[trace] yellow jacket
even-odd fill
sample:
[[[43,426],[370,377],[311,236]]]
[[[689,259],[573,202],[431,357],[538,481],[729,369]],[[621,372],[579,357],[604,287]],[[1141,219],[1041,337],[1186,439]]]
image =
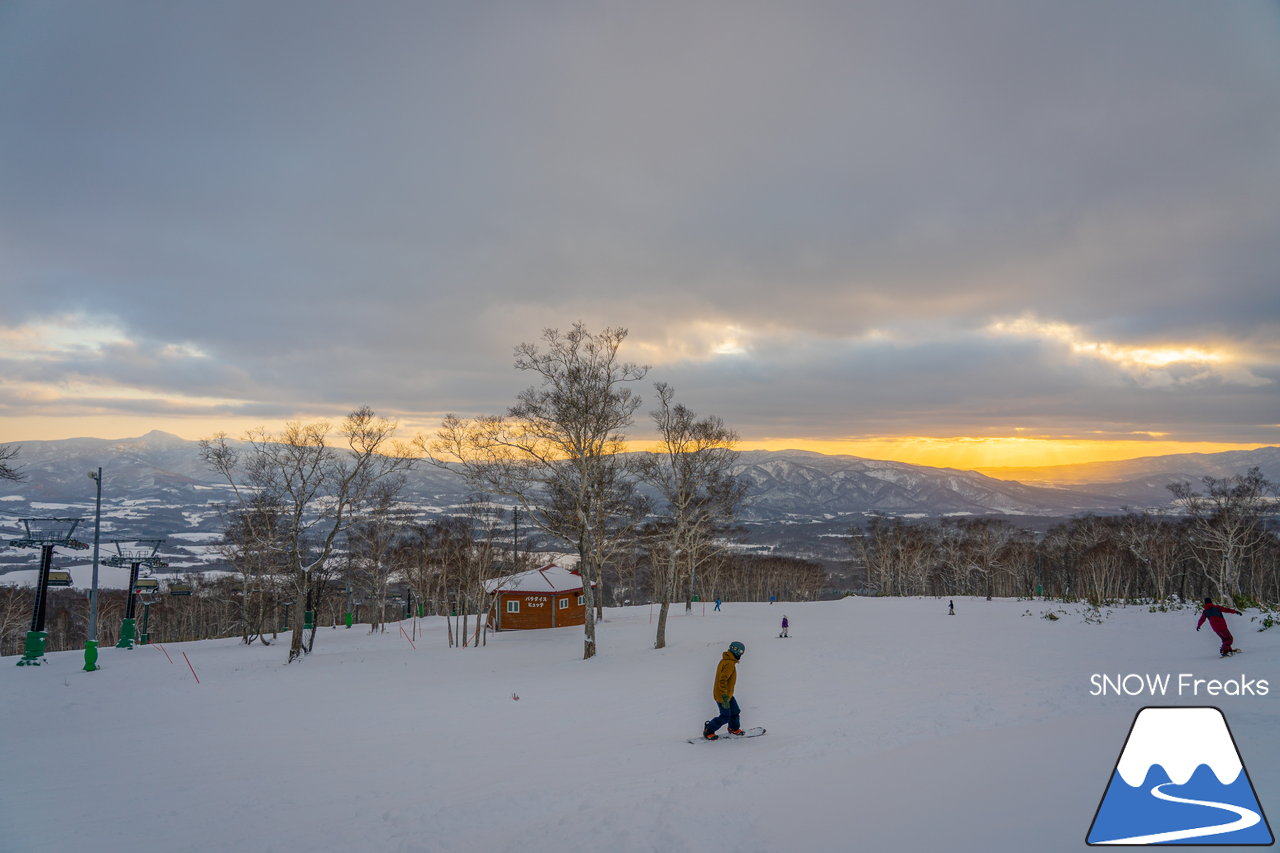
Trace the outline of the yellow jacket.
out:
[[[731,652],[725,651],[717,667],[713,687],[713,697],[718,704],[726,702],[733,697],[736,683],[736,666],[737,660]]]

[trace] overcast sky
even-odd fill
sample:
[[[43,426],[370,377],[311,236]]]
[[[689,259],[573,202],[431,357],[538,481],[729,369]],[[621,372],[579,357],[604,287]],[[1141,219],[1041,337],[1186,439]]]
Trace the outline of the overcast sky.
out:
[[[434,429],[442,413],[502,413],[532,378],[513,369],[512,350],[550,326],[627,327],[626,352],[699,414],[719,414],[747,440],[1006,437],[1259,445],[1280,440],[1280,3],[1243,0],[932,2],[424,2],[13,0],[0,4],[0,441],[141,434],[153,425],[191,437],[338,414],[365,403],[413,428]]]

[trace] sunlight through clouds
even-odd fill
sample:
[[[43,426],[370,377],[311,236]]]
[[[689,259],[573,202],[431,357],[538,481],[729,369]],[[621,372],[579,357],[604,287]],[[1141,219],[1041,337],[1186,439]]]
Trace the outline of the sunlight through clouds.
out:
[[[10,297],[0,321],[0,442],[179,423],[196,438],[235,418],[329,417],[363,404],[433,429],[433,412],[502,413],[531,378],[512,367],[512,349],[554,327],[627,328],[623,359],[653,367],[635,391],[646,399],[634,432],[647,430],[652,382],[668,382],[692,410],[721,417],[748,441],[868,441],[858,452],[978,459],[1050,457],[1058,441],[1079,440],[1080,453],[1109,441],[1277,444],[1280,177],[1273,143],[1280,133],[1280,19],[1270,4],[1086,4],[1025,0],[962,9],[897,3],[695,4],[365,4],[309,0],[305,29],[288,3],[119,3],[18,3],[0,28],[0,116],[0,228],[0,285]]]
[[[664,330],[661,339],[651,336],[634,335],[627,340],[626,349],[629,357],[649,365],[661,365],[682,362],[698,362],[725,356],[741,356],[749,354],[755,335],[742,327],[735,324],[711,321],[697,321],[676,325]]]
[[[1100,359],[1140,375],[1147,369],[1159,369],[1182,366],[1195,369],[1188,377],[1172,378],[1168,381],[1187,381],[1207,378],[1212,375],[1235,384],[1254,385],[1269,384],[1269,380],[1257,376],[1240,364],[1232,353],[1195,346],[1174,345],[1153,347],[1129,346],[1107,341],[1090,340],[1080,328],[1063,322],[1043,321],[1031,315],[1026,315],[1010,320],[998,320],[986,326],[986,331],[994,336],[1023,338],[1057,343],[1065,347],[1073,354]]]
[[[66,314],[46,318],[40,321],[9,327],[0,327],[0,358],[22,360],[49,358],[65,354],[100,350],[105,347],[116,344],[129,343],[129,338],[117,324],[89,317],[82,314]]]

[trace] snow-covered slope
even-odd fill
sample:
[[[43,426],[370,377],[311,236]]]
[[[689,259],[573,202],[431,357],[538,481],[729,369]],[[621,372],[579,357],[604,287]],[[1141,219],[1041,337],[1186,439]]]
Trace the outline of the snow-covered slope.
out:
[[[1075,607],[1039,602],[956,599],[957,616],[947,616],[947,599],[849,599],[805,604],[735,604],[672,614],[666,650],[655,650],[648,607],[607,611],[596,659],[581,661],[581,628],[500,634],[480,649],[448,649],[440,619],[407,622],[375,636],[360,628],[321,631],[311,657],[285,666],[287,640],[269,648],[219,641],[102,651],[102,670],[84,674],[78,652],[52,654],[46,667],[17,668],[12,657],[0,659],[0,850],[25,853],[72,851],[394,851],[764,853],[850,851],[1079,851],[1138,709],[1151,705],[1214,705],[1224,711],[1265,811],[1280,815],[1280,716],[1277,695],[1207,695],[1209,680],[1277,679],[1280,635],[1253,632],[1247,618],[1231,617],[1244,656],[1219,660],[1214,639],[1194,631],[1194,611],[1118,610],[1102,624],[1089,624]],[[746,724],[768,726],[766,737],[740,742],[685,744],[712,713],[711,678],[721,652],[732,639],[746,643],[736,689]],[[1098,673],[1171,675],[1167,695],[1094,695]],[[1180,672],[1202,681],[1198,695],[1175,695]],[[776,636],[783,612],[791,619],[790,639]]]

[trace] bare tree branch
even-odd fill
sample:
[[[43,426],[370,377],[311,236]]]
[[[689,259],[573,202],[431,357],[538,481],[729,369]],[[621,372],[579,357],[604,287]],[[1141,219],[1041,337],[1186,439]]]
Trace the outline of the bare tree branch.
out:
[[[26,475],[19,466],[13,464],[21,449],[21,445],[0,444],[0,480],[5,480],[18,482],[26,479]]]
[[[623,449],[624,437],[641,399],[626,386],[645,377],[649,367],[621,361],[618,350],[628,334],[624,328],[609,328],[591,334],[580,321],[565,333],[557,329],[544,330],[541,343],[521,343],[514,352],[516,369],[533,372],[538,381],[520,394],[505,416],[485,416],[467,420],[447,415],[434,441],[419,440],[420,445],[437,464],[454,463],[474,488],[515,499],[529,519],[550,534],[574,544],[578,552],[587,614],[584,629],[584,659],[594,656],[596,649],[594,584],[599,580],[598,510],[610,458]],[[553,491],[572,508],[570,512],[550,512]]]

